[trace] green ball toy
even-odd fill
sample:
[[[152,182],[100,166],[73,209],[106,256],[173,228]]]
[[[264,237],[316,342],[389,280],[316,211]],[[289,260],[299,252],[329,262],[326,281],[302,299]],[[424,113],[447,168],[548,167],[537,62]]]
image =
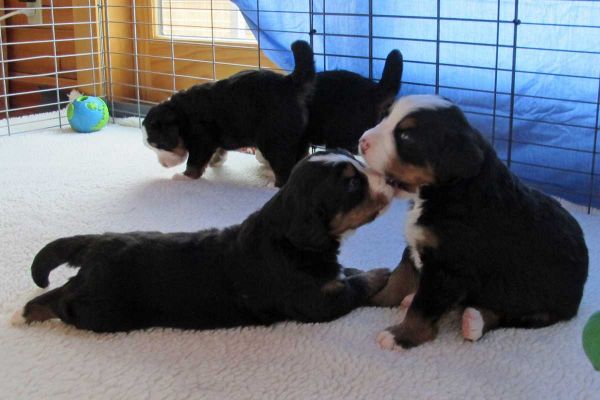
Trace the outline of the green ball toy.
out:
[[[101,129],[107,124],[109,117],[109,113],[107,105],[101,98],[92,96],[80,96],[69,104],[67,110],[67,118],[72,128],[76,131],[82,133],[87,133],[99,131]]]
[[[591,362],[595,370],[600,371],[600,310],[591,316],[584,327],[582,335],[582,340],[584,351]]]

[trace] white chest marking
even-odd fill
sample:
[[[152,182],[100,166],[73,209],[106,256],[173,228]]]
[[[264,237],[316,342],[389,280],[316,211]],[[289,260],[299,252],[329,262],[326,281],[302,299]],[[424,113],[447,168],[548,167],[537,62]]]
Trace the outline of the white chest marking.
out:
[[[413,199],[414,203],[412,209],[408,212],[405,227],[405,238],[407,243],[410,247],[410,254],[416,268],[420,271],[423,265],[417,247],[417,243],[425,239],[424,228],[417,224],[417,222],[422,212],[422,205],[423,201],[419,196],[418,191]]]

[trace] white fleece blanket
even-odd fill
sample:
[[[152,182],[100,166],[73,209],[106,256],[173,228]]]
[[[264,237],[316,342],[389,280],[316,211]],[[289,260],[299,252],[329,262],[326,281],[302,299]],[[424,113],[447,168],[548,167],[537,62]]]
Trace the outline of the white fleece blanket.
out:
[[[265,188],[268,176],[252,156],[233,153],[223,167],[209,170],[204,178],[193,182],[172,181],[170,177],[182,169],[164,170],[157,162],[153,153],[143,146],[138,128],[110,125],[97,134],[73,134],[67,129],[49,129],[35,133],[0,137],[0,319],[0,399],[470,399],[600,399],[600,373],[593,371],[581,348],[581,330],[588,316],[600,306],[600,217],[577,214],[586,233],[591,259],[590,276],[578,318],[542,330],[501,330],[490,333],[477,343],[466,343],[460,336],[457,314],[444,319],[437,340],[410,351],[391,352],[378,349],[374,337],[382,329],[401,320],[403,313],[398,309],[363,308],[329,324],[282,323],[272,327],[195,332],[158,329],[127,334],[96,334],[78,331],[54,322],[24,327],[13,327],[7,323],[17,306],[36,292],[28,271],[33,256],[45,243],[60,236],[88,232],[143,230],[184,231],[237,224],[274,194],[275,189]],[[396,265],[403,249],[402,229],[405,205],[397,200],[389,212],[373,223],[359,230],[343,247],[341,258],[344,265],[365,268]],[[51,275],[53,285],[63,283],[68,271],[62,267]]]

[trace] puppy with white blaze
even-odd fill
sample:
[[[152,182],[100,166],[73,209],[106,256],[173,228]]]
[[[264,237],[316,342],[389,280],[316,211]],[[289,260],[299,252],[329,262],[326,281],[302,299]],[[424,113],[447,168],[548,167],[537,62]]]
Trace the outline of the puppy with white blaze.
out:
[[[143,122],[143,130],[145,141],[157,154],[160,164],[166,167],[172,167],[187,162],[184,176],[178,175],[174,177],[196,179],[202,176],[207,166],[216,167],[225,161],[226,151],[246,147],[257,147],[274,171],[276,179],[275,185],[279,187],[286,182],[294,165],[308,153],[309,142],[305,132],[308,118],[307,99],[312,89],[315,73],[313,53],[308,43],[296,40],[292,45],[295,67],[291,74],[285,76],[269,70],[256,70],[243,71],[220,81],[197,85],[175,94],[169,99],[151,108]]]
[[[342,269],[337,259],[341,237],[347,232],[371,221],[386,209],[393,196],[393,190],[380,175],[369,170],[349,154],[338,152],[319,152],[303,160],[295,167],[287,184],[258,211],[248,217],[243,223],[220,230],[212,229],[191,233],[134,232],[81,235],[58,239],[48,244],[36,255],[31,268],[33,280],[39,287],[47,287],[50,271],[65,263],[80,269],[68,282],[29,301],[14,319],[29,323],[57,318],[77,328],[103,332],[129,331],[157,326],[187,329],[206,329],[252,325],[266,325],[286,320],[309,322],[330,321],[369,303],[369,299],[388,282],[389,270],[381,269],[364,272],[348,271],[347,277],[340,277]]]
[[[389,183],[393,184],[397,196],[409,198],[412,204],[407,216],[405,231],[407,246],[401,261],[384,289],[374,297],[373,303],[385,306],[403,305],[408,308],[404,321],[383,331],[377,339],[382,348],[409,348],[434,339],[437,333],[437,322],[451,307],[463,307],[462,332],[465,339],[477,340],[487,331],[503,327],[539,328],[574,317],[578,310],[588,273],[588,253],[583,234],[576,220],[554,199],[523,184],[500,160],[492,147],[467,120],[459,108],[446,99],[429,95],[405,96],[395,103],[389,116],[374,128],[364,133],[360,141],[360,149],[368,165],[386,176]]]

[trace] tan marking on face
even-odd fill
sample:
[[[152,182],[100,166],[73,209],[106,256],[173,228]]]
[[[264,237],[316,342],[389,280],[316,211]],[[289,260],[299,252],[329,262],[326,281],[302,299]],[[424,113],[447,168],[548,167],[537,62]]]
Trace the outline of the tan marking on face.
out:
[[[374,194],[370,193],[363,202],[353,209],[346,213],[340,213],[336,215],[330,224],[332,234],[336,235],[340,235],[349,230],[355,229],[375,219],[381,210],[385,208],[389,203],[389,199],[382,194]]]
[[[422,167],[407,163],[400,160],[395,156],[388,164],[386,168],[386,174],[403,183],[411,193],[415,193],[419,187],[430,184],[435,183],[433,168],[429,165]]]
[[[351,164],[348,164],[344,169],[342,172],[342,175],[347,178],[350,178],[355,176],[357,171],[356,170]]]
[[[417,127],[417,119],[413,117],[405,117],[398,125],[398,126],[401,130],[405,130],[410,129]]]
[[[346,232],[357,228],[375,219],[381,211],[385,209],[389,204],[393,196],[393,191],[391,187],[385,183],[383,175],[366,168],[356,160],[351,160],[342,172],[343,177],[350,178],[362,173],[366,177],[369,189],[368,193],[360,204],[348,212],[337,214],[330,223],[330,227],[332,235],[341,235]]]

